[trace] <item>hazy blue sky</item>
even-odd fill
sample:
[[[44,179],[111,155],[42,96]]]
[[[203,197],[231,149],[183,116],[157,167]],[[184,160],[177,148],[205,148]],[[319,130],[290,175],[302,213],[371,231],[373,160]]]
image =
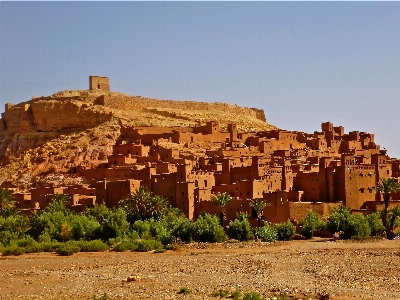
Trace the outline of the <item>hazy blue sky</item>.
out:
[[[356,130],[375,133],[376,141],[387,149],[389,155],[400,158],[400,2],[188,2],[28,2],[20,3],[0,2],[0,111],[4,112],[4,102],[17,103],[28,100],[34,95],[49,95],[64,89],[88,89],[88,75],[106,76],[110,78],[112,90],[129,94],[165,99],[225,102],[243,106],[263,108],[268,122],[285,129],[312,132],[319,129],[321,122],[330,121],[337,125],[344,125],[346,132]]]

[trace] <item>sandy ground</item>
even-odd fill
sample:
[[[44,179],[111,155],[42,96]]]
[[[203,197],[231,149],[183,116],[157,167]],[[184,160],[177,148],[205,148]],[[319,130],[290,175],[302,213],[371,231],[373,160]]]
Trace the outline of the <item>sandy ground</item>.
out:
[[[314,239],[309,241],[278,242],[273,244],[255,243],[219,244],[215,245],[203,244],[194,244],[183,246],[178,250],[159,254],[130,252],[80,253],[67,257],[59,256],[53,253],[28,254],[17,257],[0,257],[0,299],[93,299],[94,294],[98,297],[106,293],[111,300],[116,299],[218,299],[209,295],[219,289],[246,292],[257,292],[265,296],[274,294],[285,293],[292,299],[400,299],[400,241],[389,241],[385,240],[361,242],[347,241],[332,241],[325,239]],[[190,289],[191,293],[185,296],[177,293],[182,286]],[[138,281],[126,282],[129,276],[137,276]]]

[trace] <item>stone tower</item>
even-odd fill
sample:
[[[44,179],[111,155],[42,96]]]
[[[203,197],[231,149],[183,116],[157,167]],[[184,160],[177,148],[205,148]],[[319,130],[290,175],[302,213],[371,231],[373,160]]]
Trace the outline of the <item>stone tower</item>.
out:
[[[109,77],[90,76],[89,77],[89,90],[97,90],[110,91]]]

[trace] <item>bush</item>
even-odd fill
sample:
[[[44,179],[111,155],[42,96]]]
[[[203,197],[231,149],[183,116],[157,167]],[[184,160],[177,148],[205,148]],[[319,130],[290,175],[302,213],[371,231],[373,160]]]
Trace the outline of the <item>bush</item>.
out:
[[[230,295],[228,291],[227,290],[223,290],[221,289],[217,291],[216,291],[211,294],[212,297],[218,297],[222,298],[225,297],[225,298],[229,296]]]
[[[2,251],[2,255],[5,256],[15,255],[16,256],[21,255],[26,253],[26,249],[15,244],[13,244],[7,247],[4,247]]]
[[[136,251],[142,252],[146,252],[157,249],[162,249],[163,247],[162,243],[160,241],[152,240],[139,240],[141,241],[137,241],[137,247]]]
[[[22,239],[16,240],[15,243],[20,247],[25,248],[25,252],[28,253],[34,253],[43,252],[44,250],[44,246],[40,243],[36,242],[32,237],[28,236]]]
[[[256,228],[255,235],[263,242],[273,242],[277,240],[277,233],[273,225],[266,223],[264,226],[257,229]]]
[[[295,233],[296,229],[294,225],[288,220],[287,222],[283,223],[279,223],[275,225],[275,229],[277,234],[277,239],[280,241],[288,241],[293,240]]]
[[[369,236],[371,233],[368,220],[363,215],[359,214],[355,216],[351,214],[350,209],[344,206],[336,207],[328,218],[327,223],[327,227],[328,231],[332,234],[342,231],[343,232],[342,237],[344,239],[349,239],[353,237],[362,238]]]
[[[119,236],[122,236],[128,231],[129,227],[125,211],[119,208],[118,209],[114,209],[100,225],[101,227],[101,232],[102,238],[103,240],[107,240],[111,238],[115,238]]]
[[[174,238],[179,239],[183,242],[186,243],[190,243],[192,239],[193,227],[193,222],[188,219],[184,217],[180,217],[170,221],[169,224],[171,235]]]
[[[29,227],[28,219],[24,216],[22,216],[16,213],[12,215],[4,217],[0,215],[0,244],[4,246],[9,245],[12,241],[23,237],[28,229]]]
[[[197,242],[222,242],[226,240],[226,236],[223,227],[219,223],[219,219],[215,216],[205,213],[199,216],[199,217],[193,225],[193,239]]]
[[[104,293],[101,297],[100,295],[98,299],[94,294],[92,300],[108,300],[109,298],[108,294]]]
[[[371,230],[371,236],[376,236],[380,233],[384,232],[385,230],[385,229],[382,223],[382,219],[380,213],[376,212],[366,216],[366,218],[369,224],[369,226]]]
[[[243,296],[243,300],[265,300],[264,298],[257,293],[245,293]],[[284,224],[286,223],[281,223]]]
[[[46,252],[58,252],[58,251],[63,243],[58,242],[54,241],[50,242],[44,242],[40,243],[43,248],[43,251]]]
[[[244,218],[238,219],[232,222],[232,220],[227,227],[227,233],[229,237],[229,238],[234,239],[241,241],[246,241],[254,239],[253,231],[251,227],[250,223],[247,217],[242,217]]]
[[[309,239],[313,237],[314,231],[319,231],[324,229],[326,225],[320,218],[320,216],[316,213],[311,210],[309,210],[307,216],[303,218],[303,219],[300,224],[302,226],[301,231],[302,235],[306,238]]]
[[[74,241],[70,241],[62,244],[60,246],[57,252],[61,255],[64,256],[69,256],[80,251],[79,243]]]
[[[118,252],[124,252],[129,250],[132,251],[136,251],[137,247],[137,244],[132,241],[123,241],[113,246],[112,250]]]
[[[190,289],[189,289],[186,287],[181,287],[179,291],[178,290],[178,294],[185,294],[183,295],[189,294],[191,293]]]
[[[109,246],[107,244],[100,240],[95,240],[91,241],[80,241],[79,243],[80,251],[83,252],[101,252],[109,250]]]
[[[365,238],[371,236],[371,228],[370,228],[368,220],[361,214],[356,214],[354,217],[354,235],[350,237],[355,238]]]

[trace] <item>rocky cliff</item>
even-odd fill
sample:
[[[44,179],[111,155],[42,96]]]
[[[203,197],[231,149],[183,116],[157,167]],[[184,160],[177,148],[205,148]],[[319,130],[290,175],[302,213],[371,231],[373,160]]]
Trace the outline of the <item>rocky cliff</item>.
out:
[[[152,99],[139,96],[131,96],[119,93],[94,90],[92,91],[62,91],[48,97],[34,97],[29,101],[14,105],[7,104],[0,120],[0,184],[5,182],[9,185],[23,188],[40,181],[47,176],[54,177],[56,173],[65,173],[72,167],[79,165],[95,166],[105,161],[107,156],[111,154],[112,145],[119,139],[123,138],[121,131],[125,126],[195,126],[213,120],[219,121],[221,129],[226,129],[228,123],[237,123],[239,131],[250,131],[276,129],[266,122],[263,110],[222,103],[214,103],[187,101],[179,101]],[[71,183],[82,180],[82,178],[75,179],[65,175],[64,179]]]

